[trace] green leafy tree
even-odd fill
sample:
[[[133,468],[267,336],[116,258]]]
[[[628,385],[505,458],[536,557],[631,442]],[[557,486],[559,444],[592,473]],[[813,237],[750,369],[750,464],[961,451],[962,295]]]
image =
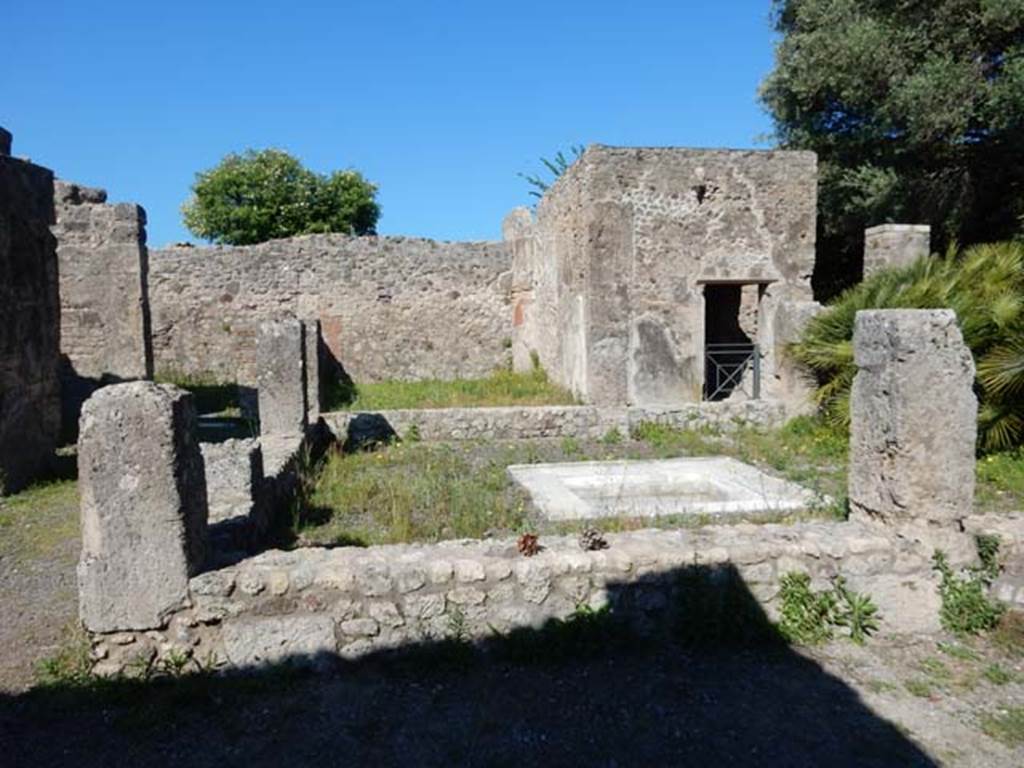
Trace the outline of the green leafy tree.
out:
[[[932,224],[937,250],[942,251],[953,241],[968,244],[1006,239],[1018,234],[1024,209],[1024,0],[773,0],[773,18],[780,37],[774,70],[762,85],[761,97],[774,119],[777,138],[783,148],[816,150],[820,163],[818,262],[814,283],[818,297],[828,298],[860,278],[864,227],[891,221]]]
[[[228,155],[214,168],[198,173],[189,199],[182,209],[185,224],[195,235],[219,243],[243,245],[303,234],[335,232],[360,235],[373,234],[380,210],[375,198],[377,188],[354,170],[336,171],[329,175],[317,174],[305,168],[298,159],[280,150],[269,149],[258,151],[249,149],[245,153]]]

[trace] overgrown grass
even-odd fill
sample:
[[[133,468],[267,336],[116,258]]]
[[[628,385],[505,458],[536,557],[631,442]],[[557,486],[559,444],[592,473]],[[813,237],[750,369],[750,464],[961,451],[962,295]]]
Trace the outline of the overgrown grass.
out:
[[[305,515],[307,522],[299,532],[302,540],[321,544],[386,543],[465,537],[481,537],[490,531],[517,531],[525,520],[525,499],[514,494],[504,469],[518,458],[514,449],[507,451],[505,460],[492,460],[474,466],[466,446],[435,445],[407,443],[388,446],[376,451],[349,455],[336,451],[329,454],[309,497],[310,510]]]
[[[1024,745],[1024,707],[1010,707],[1001,711],[983,714],[981,718],[981,727],[986,734],[1010,747],[1016,747]]]
[[[577,403],[571,393],[550,382],[545,371],[539,367],[527,372],[499,369],[486,378],[477,379],[394,381],[358,384],[354,387],[335,387],[328,396],[327,410],[377,411],[382,410],[529,405],[556,405]]]
[[[73,479],[51,481],[35,485],[19,493],[6,497],[0,497],[0,554],[21,559],[35,559],[44,558],[77,537],[79,525],[77,485]]]

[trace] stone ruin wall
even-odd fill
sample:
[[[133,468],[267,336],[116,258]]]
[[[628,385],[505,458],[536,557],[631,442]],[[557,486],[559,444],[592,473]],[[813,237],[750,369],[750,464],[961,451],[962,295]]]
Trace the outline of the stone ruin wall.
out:
[[[148,329],[146,222],[145,210],[133,203],[106,204],[106,191],[57,180],[55,184],[56,223],[52,230],[58,241],[62,327],[61,349],[69,374],[89,378],[137,379],[152,375],[151,352],[147,345]]]
[[[766,365],[766,396],[788,396],[788,389],[775,378],[782,375],[775,315],[782,304],[810,302],[816,223],[816,160],[813,153],[593,147],[561,176],[538,206],[532,247],[514,244],[514,285],[518,288],[515,308],[514,358],[520,367],[533,349],[554,378],[593,404],[665,405],[700,400],[703,377],[704,281],[759,283],[765,286],[741,315],[761,346]],[[522,221],[509,228],[515,241],[527,239]],[[564,331],[556,336],[543,331],[554,326]]]
[[[224,380],[255,383],[255,338],[261,321],[284,315],[320,320],[325,346],[356,382],[397,379],[481,377],[508,362],[510,259],[503,244],[483,242],[458,243],[399,237],[353,237],[341,235],[312,235],[241,247],[176,247],[151,251],[149,285],[156,373],[212,374]]]
[[[60,395],[57,375],[60,339],[60,312],[58,288],[58,268],[54,238],[49,229],[54,217],[53,175],[50,170],[10,156],[11,134],[0,128],[0,492],[17,489],[37,475],[47,462],[55,447],[60,427]]]
[[[149,326],[148,277],[148,256],[146,247],[145,210],[132,203],[108,204],[106,191],[57,180],[54,185],[56,222],[52,229],[56,238],[60,278],[61,328],[61,414],[63,439],[74,439],[83,403],[101,386],[113,382],[151,377],[153,373]]]
[[[91,635],[96,674],[115,674],[134,664],[191,657],[214,666],[250,667],[287,660],[322,667],[375,652],[453,637],[483,641],[510,630],[540,627],[547,619],[569,617],[581,604],[610,611],[640,635],[668,631],[681,615],[674,614],[689,589],[716,596],[726,583],[744,590],[770,618],[777,618],[780,580],[787,572],[805,572],[820,589],[837,576],[876,602],[886,634],[937,631],[941,603],[930,555],[941,546],[955,568],[978,561],[971,533],[995,530],[1009,553],[1020,553],[1024,538],[1024,518],[971,518],[970,496],[935,472],[914,472],[915,463],[931,440],[903,427],[927,417],[948,440],[941,471],[957,477],[973,468],[974,400],[968,354],[946,311],[863,312],[857,322],[857,359],[849,494],[855,514],[848,522],[721,525],[679,530],[643,530],[607,535],[608,549],[582,552],[571,537],[545,536],[541,553],[525,559],[512,540],[454,541],[426,544],[269,551],[247,558],[207,559],[200,550],[208,511],[195,473],[201,465],[189,395],[175,388],[139,382],[106,389],[88,404],[81,451],[92,458],[83,479],[83,557],[78,576],[83,620]],[[909,381],[942,370],[958,407],[925,413],[895,381]],[[899,504],[891,510],[866,478],[887,469],[908,475],[895,490]],[[274,376],[301,378],[300,343],[293,339]],[[131,443],[145,441],[149,464],[143,471]],[[161,503],[170,511],[156,520],[146,510]],[[125,470],[138,476],[139,483],[120,483]],[[119,540],[140,537],[136,547],[118,546]],[[927,353],[907,356],[907,343]],[[878,400],[877,414],[861,406]],[[252,515],[247,507],[229,514]]]

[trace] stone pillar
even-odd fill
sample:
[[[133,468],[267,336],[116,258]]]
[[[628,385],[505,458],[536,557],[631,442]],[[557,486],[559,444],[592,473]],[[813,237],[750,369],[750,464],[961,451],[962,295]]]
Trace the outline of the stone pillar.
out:
[[[953,310],[879,310],[858,312],[855,322],[854,353],[858,370],[852,388],[848,494],[852,517],[877,521],[893,526],[912,525],[945,532],[959,530],[959,522],[971,512],[975,483],[975,446],[977,430],[977,401],[973,391],[975,370],[971,354],[963,341]]]
[[[307,420],[306,387],[303,362],[305,347],[303,325],[298,319],[290,318],[263,322],[259,326],[256,348],[257,380],[261,433],[265,436],[304,436]]]
[[[919,258],[930,254],[930,225],[885,224],[865,229],[865,240],[863,278],[865,279],[884,269],[905,266]]]
[[[197,573],[207,554],[207,501],[203,462],[195,435],[196,417],[190,393],[175,387],[142,381],[104,387],[85,403],[82,413],[78,451],[81,504],[82,548],[78,571],[80,617],[88,631],[103,632],[152,629],[162,626],[167,615],[181,606],[188,596],[188,579]]]
[[[0,155],[9,156],[11,152],[13,138],[11,133],[0,126]]]

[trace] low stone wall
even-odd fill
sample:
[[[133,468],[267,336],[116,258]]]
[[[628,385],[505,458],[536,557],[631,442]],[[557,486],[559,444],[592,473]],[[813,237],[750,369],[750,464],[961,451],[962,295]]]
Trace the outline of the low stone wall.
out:
[[[171,617],[164,631],[93,635],[99,672],[113,673],[138,656],[190,655],[216,666],[245,667],[288,659],[320,665],[337,658],[351,659],[373,652],[455,636],[480,640],[517,628],[538,627],[549,618],[566,618],[582,604],[596,609],[609,604],[614,615],[642,633],[666,624],[680,597],[681,579],[703,567],[733,572],[769,617],[776,617],[779,578],[791,570],[809,573],[818,588],[839,574],[857,591],[869,593],[879,608],[885,632],[924,632],[937,630],[940,602],[927,551],[887,534],[883,527],[852,523],[811,523],[794,525],[746,525],[706,527],[695,530],[649,530],[607,535],[608,550],[582,552],[573,537],[543,539],[544,550],[530,559],[519,554],[514,541],[451,541],[438,544],[270,551],[231,566],[191,578],[189,605]]]
[[[741,425],[767,427],[778,426],[785,421],[785,409],[781,403],[766,401],[696,403],[670,409],[600,407],[594,406],[520,406],[502,407],[392,410],[369,413],[338,411],[322,414],[324,421],[340,441],[344,442],[349,433],[349,425],[358,418],[382,417],[399,436],[407,436],[414,426],[420,439],[432,441],[488,439],[528,439],[562,437],[597,439],[616,429],[625,436],[641,422],[654,422],[685,429],[711,429],[727,431]]]

